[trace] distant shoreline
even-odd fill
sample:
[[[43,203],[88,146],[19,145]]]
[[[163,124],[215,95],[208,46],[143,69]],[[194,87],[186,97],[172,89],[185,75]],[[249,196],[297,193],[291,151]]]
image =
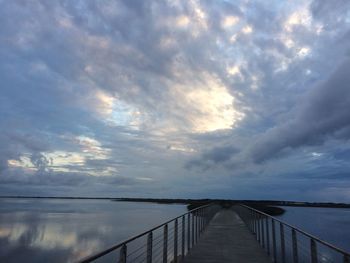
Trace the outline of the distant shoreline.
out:
[[[10,198],[17,199],[23,198],[30,199],[72,199],[95,200],[108,200],[126,202],[146,202],[150,203],[171,204],[175,204],[196,205],[214,202],[219,203],[232,204],[242,203],[248,205],[258,205],[281,206],[307,207],[314,207],[337,208],[350,208],[350,204],[344,203],[322,202],[308,202],[292,201],[260,200],[244,200],[222,199],[182,199],[160,198],[126,198],[104,197],[68,197],[46,196],[0,196],[0,199]]]

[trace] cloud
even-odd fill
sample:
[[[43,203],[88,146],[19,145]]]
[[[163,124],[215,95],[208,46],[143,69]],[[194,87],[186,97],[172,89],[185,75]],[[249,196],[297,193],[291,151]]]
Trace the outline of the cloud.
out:
[[[41,173],[45,172],[50,164],[52,165],[52,158],[48,158],[42,154],[40,153],[36,153],[32,155],[31,154],[30,159],[31,163],[35,166],[38,172]]]
[[[216,165],[224,163],[229,161],[235,154],[239,153],[238,149],[232,146],[224,146],[222,147],[215,147],[209,151],[202,154],[199,158],[189,161],[185,166],[186,168],[201,167],[204,169],[209,169],[212,165]]]
[[[95,186],[99,184],[108,186],[109,185],[114,185],[116,189],[123,186],[127,186],[141,184],[143,183],[135,179],[117,175],[113,176],[94,176],[87,173],[75,172],[55,172],[46,170],[45,172],[40,169],[37,171],[29,171],[17,169],[10,169],[0,177],[1,184],[15,185],[34,186],[53,186],[58,188],[67,186],[72,187],[79,187],[77,186],[87,187],[87,186],[91,187]]]
[[[325,152],[328,139],[336,140],[349,139],[350,129],[345,105],[349,105],[347,88],[342,81],[348,81],[344,66],[334,69],[349,51],[349,26],[346,12],[348,1],[336,1],[335,8],[329,8],[329,4],[315,0],[301,3],[289,2],[282,5],[263,1],[240,1],[232,3],[225,1],[150,2],[136,1],[73,2],[67,1],[49,3],[34,1],[24,4],[20,1],[6,1],[0,3],[0,77],[2,81],[0,103],[0,176],[6,184],[18,185],[44,186],[53,191],[54,185],[84,187],[100,193],[99,183],[134,187],[142,193],[151,193],[155,188],[141,184],[137,178],[150,178],[154,186],[162,193],[176,184],[191,191],[185,187],[188,181],[198,181],[197,190],[220,173],[238,176],[255,174],[258,178],[264,169],[271,171],[275,168],[282,173],[291,168],[288,161],[310,155],[304,146],[321,147],[313,151]],[[185,168],[204,167],[201,171]],[[310,169],[317,165],[314,157]],[[327,165],[331,166],[331,159],[326,159]],[[33,187],[31,191],[44,191]]]
[[[291,149],[310,145],[321,144],[330,137],[334,136],[337,132],[350,127],[350,112],[348,108],[350,104],[350,76],[348,70],[350,66],[350,60],[347,59],[332,73],[329,79],[318,85],[307,94],[294,116],[290,120],[283,124],[270,129],[261,136],[260,136],[250,150],[250,154],[255,162],[260,162],[278,156],[285,149]]]
[[[293,150],[304,147],[308,147],[323,144],[331,139],[336,139],[346,140],[350,139],[349,133],[345,132],[349,130],[350,126],[350,113],[348,109],[350,102],[350,87],[349,89],[350,78],[348,71],[350,64],[350,59],[345,59],[334,71],[327,80],[325,80],[318,84],[308,92],[294,110],[285,116],[285,122],[275,126],[256,136],[251,142],[244,146],[239,150],[232,146],[217,147],[208,152],[203,153],[200,159],[191,161],[188,163],[187,167],[198,166],[211,167],[215,164],[230,160],[232,164],[227,164],[228,167],[237,166],[249,166],[250,160],[257,165],[269,160],[284,157]],[[246,164],[242,164],[245,160]]]

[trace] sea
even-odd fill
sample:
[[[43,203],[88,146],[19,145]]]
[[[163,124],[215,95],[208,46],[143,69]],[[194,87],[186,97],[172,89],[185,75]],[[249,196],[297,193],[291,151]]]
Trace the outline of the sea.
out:
[[[12,198],[0,198],[0,262],[12,263],[17,262],[35,263],[46,262],[76,262],[90,255],[100,251],[160,224],[170,219],[187,212],[187,206],[182,204],[165,204],[137,202],[122,202],[110,200],[92,199],[52,199]],[[350,209],[330,208],[283,207],[287,211],[277,218],[295,226],[345,250],[350,252]],[[107,262],[107,260],[97,262]]]

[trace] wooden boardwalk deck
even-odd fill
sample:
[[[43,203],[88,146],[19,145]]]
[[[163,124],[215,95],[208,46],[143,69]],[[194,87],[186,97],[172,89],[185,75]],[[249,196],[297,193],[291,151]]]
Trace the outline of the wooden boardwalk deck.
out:
[[[220,263],[232,262],[241,263],[272,263],[271,259],[267,256],[266,252],[261,248],[253,236],[239,217],[234,211],[227,209],[221,209],[214,217],[196,245],[192,249],[185,258],[184,263],[213,263],[215,262]]]

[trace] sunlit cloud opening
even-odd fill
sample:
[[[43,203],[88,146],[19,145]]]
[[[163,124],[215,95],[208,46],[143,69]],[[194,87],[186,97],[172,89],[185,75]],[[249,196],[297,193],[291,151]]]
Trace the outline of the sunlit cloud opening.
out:
[[[98,169],[86,167],[88,160],[105,160],[110,158],[110,149],[104,147],[95,139],[82,135],[75,137],[63,137],[80,149],[76,149],[76,151],[67,151],[59,150],[47,152],[42,152],[38,154],[31,154],[27,153],[22,155],[17,160],[11,159],[7,161],[9,168],[22,169],[32,172],[81,172],[87,169],[89,170],[89,175],[94,175],[98,176],[115,174],[118,170],[113,167],[105,167],[102,169],[98,168]]]
[[[101,114],[105,121],[111,125],[120,126],[127,126],[132,129],[138,129],[141,122],[142,113],[135,107],[129,104],[118,98],[110,96],[100,91],[95,94],[98,100],[97,111]]]
[[[95,95],[98,101],[97,110],[100,114],[105,115],[109,115],[112,113],[114,104],[115,98],[101,91],[97,91]]]
[[[308,55],[309,53],[310,55],[310,48],[308,47],[303,47],[299,49],[297,53],[299,57],[304,57]]]
[[[186,99],[191,106],[193,111],[198,113],[191,116],[191,120],[194,132],[209,132],[224,129],[230,129],[235,123],[243,118],[243,115],[234,108],[234,97],[228,92],[226,88],[213,80],[208,82],[208,87],[204,88],[194,89],[190,92],[186,94]]]
[[[196,151],[195,149],[188,147],[185,146],[180,144],[176,144],[174,145],[170,145],[166,148],[169,150],[173,151],[177,151],[187,153],[195,153]]]
[[[248,25],[242,28],[242,33],[245,34],[251,34],[253,32],[253,28],[250,26]]]
[[[235,25],[239,22],[239,17],[235,16],[226,16],[221,22],[222,27],[225,28],[229,28]]]
[[[176,25],[179,27],[187,27],[189,25],[190,21],[189,17],[184,15],[180,16],[176,19]]]
[[[323,153],[317,152],[312,152],[311,155],[314,159],[318,159],[324,155]]]
[[[288,39],[283,40],[284,45],[288,48],[291,48],[295,46],[295,42],[290,38],[286,38]]]
[[[231,43],[235,43],[237,40],[237,34],[233,34],[230,38],[229,40]]]
[[[64,167],[68,166],[81,167],[85,165],[85,158],[82,153],[75,152],[55,151],[53,152],[41,153],[42,158],[47,159],[46,165],[40,168],[35,165],[31,159],[28,154],[24,154],[17,160],[8,160],[8,166],[11,168],[19,168],[30,171],[38,171],[41,169],[48,171],[71,171]]]
[[[226,68],[228,74],[232,76],[238,76],[242,81],[244,78],[239,67],[236,64],[235,66],[229,67]]]
[[[191,35],[195,38],[199,37],[199,35],[203,32],[201,31],[206,31],[208,30],[207,15],[203,10],[201,7],[199,2],[197,1],[190,1],[190,3],[192,11],[192,15],[191,22],[193,19],[194,24],[193,28],[191,30]]]
[[[295,26],[303,26],[307,27],[310,26],[312,17],[307,7],[305,7],[292,13],[287,19],[284,25],[284,27],[287,31],[291,32]]]
[[[120,100],[116,100],[114,104],[111,113],[107,119],[110,122],[114,125],[121,126],[126,126],[130,128],[131,129],[139,129],[142,120],[142,116],[141,111],[140,111],[134,107]]]
[[[31,162],[29,157],[25,156],[20,156],[19,159],[15,160],[16,159],[11,159],[7,160],[7,164],[9,168],[19,168],[31,170],[35,170],[35,168]]]
[[[65,166],[73,165],[76,166],[83,166],[85,163],[85,158],[82,153],[75,152],[55,151],[54,152],[48,153],[44,153],[45,157],[52,160],[52,167],[56,170],[60,170],[60,167]]]
[[[75,138],[77,142],[82,148],[82,152],[87,155],[89,155],[94,159],[107,159],[109,155],[109,149],[103,148],[100,142],[99,143],[96,139],[85,136],[79,136]]]

